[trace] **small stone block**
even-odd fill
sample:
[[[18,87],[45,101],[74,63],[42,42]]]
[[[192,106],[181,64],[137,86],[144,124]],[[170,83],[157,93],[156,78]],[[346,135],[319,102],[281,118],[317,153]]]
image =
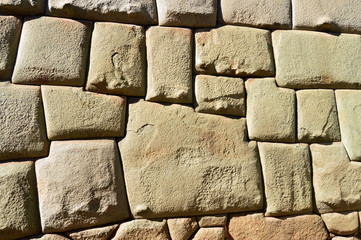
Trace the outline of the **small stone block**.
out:
[[[44,14],[45,5],[47,0],[0,0],[0,14],[4,14],[25,15],[40,15]]]
[[[198,225],[195,217],[191,217],[193,218],[172,218],[167,220],[168,227],[171,239],[174,240],[188,240],[194,232],[198,229]]]
[[[338,212],[340,213],[334,212],[336,213],[325,213],[321,215],[322,218],[328,230],[332,233],[338,235],[351,235],[357,232],[359,228],[359,221],[358,212]]]
[[[193,239],[194,240],[224,240],[225,238],[225,229],[222,227],[213,227],[211,228],[200,228],[195,235]]]
[[[198,223],[200,227],[225,227],[227,223],[227,215],[223,214],[221,215],[205,216],[201,216],[197,217],[198,219]]]

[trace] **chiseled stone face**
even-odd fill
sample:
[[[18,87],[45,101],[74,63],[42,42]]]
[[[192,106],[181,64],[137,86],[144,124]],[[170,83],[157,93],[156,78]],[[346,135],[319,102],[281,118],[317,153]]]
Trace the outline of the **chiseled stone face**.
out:
[[[0,14],[5,14],[26,15],[40,15],[44,13],[45,6],[46,0],[0,0]]]
[[[101,227],[93,228],[82,230],[78,230],[67,233],[68,236],[73,240],[82,240],[86,239],[93,240],[108,240],[115,232],[118,228],[120,224],[112,224],[114,225],[110,225]]]
[[[225,238],[225,229],[222,227],[210,227],[208,228],[200,228],[195,235],[193,239],[194,240],[224,240]]]
[[[128,222],[122,223],[117,231],[115,237],[111,240],[126,240],[141,239],[164,240],[170,240],[168,232],[167,224],[166,220],[161,221],[159,220],[138,219],[134,220]]]
[[[195,217],[189,218],[191,217],[187,218],[172,218],[167,220],[167,223],[171,239],[174,240],[186,240],[190,239],[191,235],[198,229],[198,225]]]
[[[322,214],[321,216],[328,230],[332,233],[338,235],[351,235],[355,233],[356,233],[359,228],[359,218],[357,210],[356,212],[352,212],[328,213]]]
[[[120,151],[124,169],[129,202],[133,216],[147,218],[201,215],[240,211],[249,211],[263,209],[263,195],[256,142],[246,142],[246,125],[244,119],[233,119],[214,115],[195,113],[193,108],[180,105],[164,105],[149,102],[139,99],[132,99],[129,108],[129,118],[126,137],[119,142]]]

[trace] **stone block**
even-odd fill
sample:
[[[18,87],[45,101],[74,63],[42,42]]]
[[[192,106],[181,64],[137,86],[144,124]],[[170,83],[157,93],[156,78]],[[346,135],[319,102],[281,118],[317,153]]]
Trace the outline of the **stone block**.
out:
[[[65,237],[61,235],[55,234],[39,234],[41,235],[34,236],[27,238],[21,240],[70,240],[70,238]]]
[[[0,0],[0,14],[5,14],[24,15],[42,15],[44,12],[46,0]]]
[[[222,227],[213,227],[211,228],[200,228],[195,235],[193,239],[194,240],[224,240],[225,238],[225,229]]]
[[[70,232],[66,234],[73,240],[109,240],[111,236],[115,233],[119,226],[119,224],[115,224],[111,225],[100,227],[82,230],[77,230]]]
[[[330,232],[337,235],[351,235],[357,232],[359,228],[359,223],[358,212],[342,212],[338,213],[326,213],[321,215],[322,218],[329,232]]]
[[[170,235],[171,239],[174,240],[186,240],[190,239],[191,235],[198,229],[198,225],[195,217],[191,217],[193,218],[176,218],[168,219],[167,222]]]
[[[222,215],[204,216],[199,216],[198,218],[200,228],[201,227],[225,227],[227,224],[227,215],[223,214]]]

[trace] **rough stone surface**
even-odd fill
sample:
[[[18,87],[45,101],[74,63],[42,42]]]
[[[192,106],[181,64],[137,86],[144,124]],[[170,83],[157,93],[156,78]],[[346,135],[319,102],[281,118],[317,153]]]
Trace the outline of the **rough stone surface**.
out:
[[[352,236],[344,237],[346,236],[336,236],[331,239],[333,240],[360,240],[360,238]]]
[[[85,79],[85,73],[87,64],[89,43],[90,43],[91,26],[91,22],[82,22],[70,19],[56,18],[43,16],[35,18],[25,18],[21,35],[17,58],[12,79],[12,83],[35,84],[53,84],[60,85],[83,86]]]
[[[157,7],[159,19],[159,25],[168,26],[175,26],[198,27],[211,27],[216,25],[217,7],[217,0],[205,0],[201,1],[197,0],[190,0],[186,1],[180,0],[157,0]]]
[[[243,1],[235,0],[220,0],[220,7],[219,16],[220,22],[224,24],[241,25],[265,28],[278,29],[289,29],[291,26],[291,0],[275,0],[271,1],[265,0],[241,0]]]
[[[254,76],[261,77],[274,75],[274,69],[273,56],[271,44],[271,36],[269,31],[265,30],[234,26],[224,26],[207,30],[199,30],[195,33],[196,49],[196,58],[195,67],[197,72],[200,73],[231,76]]]
[[[324,226],[322,219],[317,215],[313,214],[309,215],[305,215],[283,218],[266,217],[261,213],[257,214],[231,215],[229,226],[229,233],[232,238],[237,240],[248,239],[286,240],[300,240],[298,239],[307,240],[328,240],[328,234]]]
[[[70,239],[61,235],[55,234],[41,234],[43,235],[38,235],[36,236],[23,239],[21,240],[70,240]]]
[[[220,227],[215,227],[211,228],[200,228],[195,235],[193,239],[194,240],[224,240],[225,238],[225,232],[224,228]]]
[[[126,97],[121,97],[85,92],[80,88],[74,87],[52,86],[43,86],[41,87],[44,104],[45,116],[47,128],[47,135],[50,140],[70,139],[79,138],[108,137],[119,137],[124,136],[126,104]]]
[[[25,158],[31,158],[47,156],[49,144],[46,135],[45,124],[40,93],[40,87],[36,86],[24,86],[14,85],[7,82],[1,82],[0,87],[0,160],[5,160]]]
[[[326,213],[321,215],[322,218],[329,232],[333,233],[337,235],[351,235],[357,232],[359,227],[359,223],[358,212],[345,212],[341,213]]]
[[[317,90],[302,90],[296,92],[297,100],[297,109],[298,117],[297,121],[298,129],[298,140],[302,142],[335,142],[341,140],[340,130],[338,120],[335,97],[333,90],[325,90],[319,89]]]
[[[174,240],[188,240],[194,232],[198,229],[198,225],[195,217],[191,217],[193,218],[178,218],[168,219],[167,222],[171,239]]]
[[[145,56],[145,35],[144,30],[141,26],[112,23],[96,22],[93,30],[90,54],[90,61],[87,85],[87,90],[113,94],[140,96],[145,96],[146,75]]]
[[[361,35],[341,34],[339,35],[308,31],[294,31],[276,31],[272,33],[275,57],[275,61],[277,70],[276,75],[276,79],[279,86],[298,89],[305,88],[361,88],[361,70],[359,67],[361,63]]]
[[[250,79],[246,81],[247,97],[247,124],[249,137],[251,140],[288,142],[294,142],[296,137],[296,102],[295,91],[288,89],[278,88],[274,79],[272,78],[267,78],[263,79]]]
[[[44,12],[46,0],[0,0],[0,14],[6,14],[27,15],[36,15],[43,14]]]
[[[115,232],[119,226],[119,224],[115,224],[107,226],[95,228],[82,230],[80,231],[75,231],[67,233],[67,234],[71,239],[76,240],[85,240],[83,239],[90,240],[108,240]]]
[[[159,27],[151,27],[146,33],[148,71],[147,76],[148,76],[146,100],[165,102],[188,103],[192,103],[192,41],[193,35],[190,29],[181,28]]]
[[[221,227],[226,226],[227,222],[227,215],[221,214],[223,215],[206,216],[202,216],[198,217],[198,223],[200,227]]]
[[[66,0],[49,0],[48,5],[48,11],[50,15],[71,18],[79,18],[92,20],[107,21],[138,24],[143,25],[157,24],[157,13],[155,0],[138,0],[134,1],[130,0],[96,0],[88,1]]]
[[[145,218],[201,215],[262,209],[263,199],[262,187],[256,142],[246,142],[246,128],[245,119],[234,119],[221,116],[195,113],[193,108],[180,105],[163,105],[149,102],[139,99],[132,99],[129,108],[129,117],[126,136],[119,144],[124,169],[128,195],[131,211],[135,217],[145,217]]]
[[[245,92],[244,81],[240,78],[219,77],[204,75],[197,75],[195,79],[195,87],[196,109],[197,112],[231,115],[241,116],[245,116],[246,112],[245,105]]]
[[[30,161],[25,162],[14,162],[0,163],[0,211],[0,240],[10,240],[37,234],[41,232],[38,210],[37,203],[35,174],[34,167],[34,163]]]
[[[52,232],[62,232],[77,229],[91,227],[124,220],[129,217],[127,199],[125,193],[122,170],[120,165],[120,161],[116,144],[114,140],[76,140],[74,141],[53,141],[51,144],[50,153],[48,157],[36,161],[35,166],[38,186],[39,204],[42,227],[43,232],[47,233]]]

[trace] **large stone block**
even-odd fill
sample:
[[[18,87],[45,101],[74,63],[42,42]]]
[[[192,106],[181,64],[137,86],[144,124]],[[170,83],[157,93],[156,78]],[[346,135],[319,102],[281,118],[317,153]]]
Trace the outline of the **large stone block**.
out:
[[[140,96],[145,96],[146,75],[145,40],[145,35],[143,27],[132,25],[113,23],[96,22],[93,30],[90,54],[90,62],[86,90],[112,94]]]
[[[257,77],[272,76],[274,75],[274,68],[271,38],[270,32],[266,30],[256,29],[246,27],[230,26],[224,26],[222,27],[206,30],[202,29],[197,31],[195,35],[196,47],[196,55],[195,68],[198,73],[233,76],[253,76]]]
[[[51,140],[103,137],[119,137],[124,136],[126,105],[126,97],[113,96],[94,93],[84,91],[80,88],[75,87],[49,86],[44,85],[41,87],[44,107],[48,138]]]
[[[305,88],[361,88],[361,72],[359,67],[361,63],[361,35],[345,34],[338,35],[308,31],[294,31],[276,31],[272,33],[276,67],[276,79],[279,86],[284,87],[300,89]]]
[[[359,219],[358,212],[343,212],[339,213],[326,213],[321,215],[322,218],[328,230],[332,233],[338,235],[351,235],[357,232],[359,228]]]
[[[91,30],[91,22],[82,22],[70,19],[55,18],[43,16],[35,18],[25,18],[21,35],[17,58],[12,79],[12,83],[35,84],[52,84],[59,85],[84,86]]]
[[[53,141],[51,145],[49,157],[37,160],[35,166],[38,186],[39,204],[42,227],[43,232],[47,233],[54,232],[62,232],[75,229],[86,228],[124,220],[129,217],[128,205],[124,187],[123,176],[117,147],[114,140],[77,140],[73,141]]]
[[[0,13],[3,14],[27,15],[40,15],[44,13],[45,6],[46,0],[0,0]]]
[[[183,216],[257,210],[263,208],[263,197],[262,184],[256,142],[246,142],[246,128],[245,119],[232,119],[221,116],[195,113],[193,108],[180,105],[163,105],[133,98],[129,107],[129,116],[126,137],[119,142],[120,150],[124,168],[129,202],[133,216],[146,218]]]

